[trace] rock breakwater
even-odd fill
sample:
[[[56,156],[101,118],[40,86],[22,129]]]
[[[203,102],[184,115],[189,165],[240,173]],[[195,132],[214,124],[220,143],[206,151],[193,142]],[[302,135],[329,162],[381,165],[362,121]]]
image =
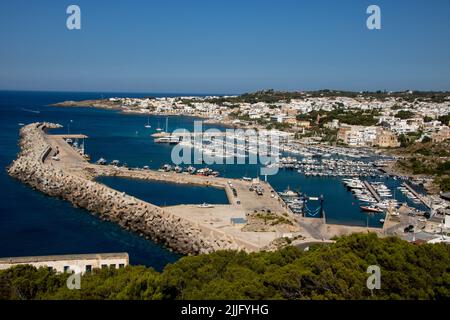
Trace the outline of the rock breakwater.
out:
[[[149,239],[159,242],[176,251],[185,254],[209,253],[216,250],[229,249],[237,249],[248,250],[231,237],[210,232],[197,223],[173,215],[161,208],[110,188],[69,170],[65,170],[63,165],[56,165],[51,161],[45,161],[54,152],[46,139],[46,130],[61,127],[57,124],[47,123],[33,123],[22,128],[20,132],[20,151],[16,159],[7,170],[10,175],[38,190],[51,196],[58,197],[71,202],[74,206],[83,208],[103,219],[117,223],[124,228],[137,233]]]

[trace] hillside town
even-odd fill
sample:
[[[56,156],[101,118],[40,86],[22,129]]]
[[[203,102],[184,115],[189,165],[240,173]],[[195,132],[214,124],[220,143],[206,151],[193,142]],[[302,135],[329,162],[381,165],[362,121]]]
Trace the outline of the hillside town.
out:
[[[276,129],[290,133],[298,139],[314,136],[314,141],[323,141],[327,134],[332,132],[334,136],[328,142],[346,145],[353,147],[370,147],[393,148],[401,146],[401,140],[409,136],[417,136],[415,141],[420,142],[424,140],[438,143],[450,138],[449,122],[450,106],[450,94],[444,97],[441,102],[435,102],[430,99],[409,99],[396,95],[390,97],[388,93],[384,99],[378,99],[362,94],[352,97],[340,96],[324,97],[305,93],[301,98],[281,100],[274,102],[261,101],[252,103],[243,101],[236,96],[180,97],[146,98],[110,98],[109,102],[119,107],[125,112],[137,112],[170,115],[189,115],[207,118],[211,122],[216,122],[235,126],[252,127],[260,129]],[[345,114],[353,123],[347,123],[341,120]],[[404,94],[414,95],[412,91]]]
[[[450,191],[449,160],[446,144],[450,138],[450,93],[442,92],[342,92],[326,90],[311,92],[279,92],[270,90],[234,96],[195,96],[131,98],[113,98],[78,102],[68,101],[56,105],[63,106],[72,106],[81,105],[101,108],[116,109],[126,113],[150,114],[163,116],[178,115],[201,117],[207,122],[238,128],[249,128],[277,134],[282,142],[284,151],[301,153],[304,148],[319,147],[347,148],[346,154],[354,154],[369,149],[374,152],[391,156],[400,161],[392,162],[387,170],[416,178],[420,177],[424,181],[434,181],[433,192]],[[420,159],[416,157],[414,148],[421,150]]]

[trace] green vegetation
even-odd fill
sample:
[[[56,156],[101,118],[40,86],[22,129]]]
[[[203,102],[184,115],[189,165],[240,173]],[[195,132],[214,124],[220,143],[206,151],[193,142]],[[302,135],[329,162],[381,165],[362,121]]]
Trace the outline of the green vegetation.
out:
[[[56,274],[43,268],[38,270],[29,266],[21,266],[0,272],[1,299],[450,299],[450,246],[443,244],[432,244],[413,245],[396,238],[379,239],[375,234],[340,237],[336,244],[312,246],[307,253],[290,247],[274,252],[266,252],[247,254],[242,252],[224,251],[206,255],[184,257],[177,262],[166,267],[161,274],[149,268],[138,266],[117,270],[97,270],[82,277],[80,290],[68,290],[65,285],[68,274]],[[378,265],[381,269],[381,289],[371,291],[366,288],[367,275],[366,270],[369,265]]]
[[[406,134],[402,134],[398,137],[398,141],[400,142],[401,147],[402,147],[406,148],[411,146],[422,136],[422,132],[420,131],[418,132],[411,132]]]
[[[435,180],[435,185],[438,186],[441,191],[450,191],[450,140],[439,143],[434,143],[426,139],[419,143],[413,143],[410,141],[405,140],[408,136],[400,136],[400,140],[402,144],[403,148],[399,149],[395,152],[404,158],[398,161],[398,166],[410,173],[417,174],[424,174],[434,176]]]
[[[435,181],[436,183],[443,192],[447,192],[450,191],[450,176],[440,176],[442,177],[437,177]]]
[[[262,212],[254,215],[255,218],[262,220],[264,224],[273,226],[281,224],[293,225],[293,222],[288,219],[287,218],[274,213],[270,213]]]
[[[411,111],[405,110],[401,110],[396,113],[395,117],[402,119],[409,119],[413,117],[414,117],[415,113]]]
[[[311,111],[310,113],[297,115],[297,120],[310,120],[313,124],[317,122],[318,117],[320,118],[318,126],[323,128],[323,124],[332,120],[336,119],[343,123],[351,125],[359,125],[370,126],[374,125],[378,123],[378,121],[375,117],[379,116],[379,110],[372,110],[368,111],[358,110],[348,110],[339,107],[331,111]]]
[[[450,113],[447,114],[447,115],[439,117],[438,120],[442,123],[446,125],[450,125]]]

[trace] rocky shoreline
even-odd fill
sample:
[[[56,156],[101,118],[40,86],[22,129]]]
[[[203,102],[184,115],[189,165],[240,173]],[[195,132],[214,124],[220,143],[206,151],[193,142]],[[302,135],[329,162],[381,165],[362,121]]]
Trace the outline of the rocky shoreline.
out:
[[[74,206],[83,208],[102,219],[117,223],[124,228],[137,233],[142,236],[160,243],[180,253],[187,254],[209,253],[218,250],[249,250],[229,237],[205,232],[198,224],[173,215],[161,208],[118,191],[61,168],[45,161],[46,157],[51,153],[51,146],[45,141],[45,130],[61,127],[57,124],[47,123],[33,123],[22,128],[20,132],[20,151],[16,159],[7,169],[9,175],[48,195],[61,198],[71,202]]]

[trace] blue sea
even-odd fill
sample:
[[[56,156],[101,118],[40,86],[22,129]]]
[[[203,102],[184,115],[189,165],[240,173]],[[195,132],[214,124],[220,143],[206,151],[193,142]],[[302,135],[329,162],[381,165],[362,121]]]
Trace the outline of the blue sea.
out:
[[[47,196],[26,186],[7,175],[5,168],[12,162],[19,150],[18,145],[20,125],[38,121],[58,122],[65,127],[54,133],[81,133],[88,136],[85,145],[86,151],[94,161],[102,157],[110,161],[116,159],[133,167],[147,166],[156,169],[166,163],[170,163],[172,146],[154,143],[150,136],[157,127],[166,127],[166,117],[153,116],[149,118],[152,129],[144,128],[148,120],[147,116],[122,114],[118,111],[87,108],[60,108],[47,105],[67,100],[77,100],[120,97],[171,96],[167,94],[88,93],[0,91],[0,186],[0,257],[38,255],[109,252],[129,252],[131,264],[142,264],[160,270],[166,265],[177,260],[180,256],[153,242],[146,240],[111,223],[102,221],[65,201]],[[268,180],[277,191],[283,191],[288,187],[305,193],[310,196],[324,195],[324,207],[328,223],[333,223],[366,226],[367,216],[360,211],[356,199],[343,186],[339,178],[306,177],[294,171],[281,170],[276,176],[269,176]],[[102,178],[102,182],[159,205],[210,203],[227,203],[223,191],[175,185]],[[237,178],[244,176],[256,177],[259,172],[259,165],[214,165],[209,167],[220,172],[222,176]],[[193,129],[194,117],[173,116],[168,118],[168,131],[180,128]],[[381,227],[379,220],[382,216],[374,215],[368,219],[369,226]],[[399,184],[396,180],[385,180],[386,184],[393,188]],[[224,129],[215,125],[204,125],[205,129],[212,127]],[[402,195],[397,194],[398,201],[405,201]]]

